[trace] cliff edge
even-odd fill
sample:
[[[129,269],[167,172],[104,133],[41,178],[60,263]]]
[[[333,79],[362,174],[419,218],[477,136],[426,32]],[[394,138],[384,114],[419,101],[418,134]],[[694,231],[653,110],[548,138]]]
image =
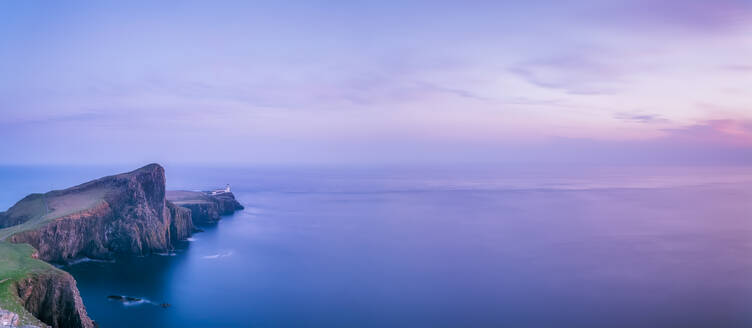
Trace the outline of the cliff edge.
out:
[[[165,197],[165,171],[159,164],[151,164],[130,172],[101,178],[68,189],[52,191],[44,194],[31,194],[17,203],[6,212],[0,214],[0,238],[13,243],[28,243],[38,250],[40,258],[47,261],[64,262],[80,257],[110,258],[118,254],[130,254],[141,255],[153,252],[164,252],[173,248],[173,242],[188,237],[194,228],[190,212],[167,201]]]
[[[80,257],[111,258],[117,255],[140,255],[171,250],[176,241],[186,239],[195,231],[194,221],[201,223],[218,220],[220,215],[229,214],[243,208],[229,192],[220,195],[186,192],[178,192],[177,204],[168,200],[165,188],[165,171],[159,164],[151,164],[130,172],[101,178],[67,189],[28,195],[5,212],[0,212],[0,327],[95,327],[93,321],[88,317],[74,279],[71,275],[38,259],[55,262],[67,262]]]
[[[192,220],[195,225],[215,223],[220,219],[222,215],[228,215],[244,208],[235,198],[231,192],[226,192],[219,194],[211,194],[206,192],[186,191],[167,191],[167,199],[178,206],[190,209],[192,216]]]
[[[0,242],[0,297],[0,326],[6,327],[83,327],[88,328],[96,326],[88,316],[78,291],[74,278],[69,274],[35,258],[36,252],[30,245],[17,245],[4,242]]]

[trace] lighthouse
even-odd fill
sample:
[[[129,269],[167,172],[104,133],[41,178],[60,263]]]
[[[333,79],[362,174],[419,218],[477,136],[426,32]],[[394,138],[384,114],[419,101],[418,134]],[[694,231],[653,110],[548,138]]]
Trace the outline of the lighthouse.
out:
[[[211,195],[218,195],[231,192],[230,186],[231,185],[227,184],[224,189],[217,189],[210,192]],[[209,193],[208,191],[207,193]]]

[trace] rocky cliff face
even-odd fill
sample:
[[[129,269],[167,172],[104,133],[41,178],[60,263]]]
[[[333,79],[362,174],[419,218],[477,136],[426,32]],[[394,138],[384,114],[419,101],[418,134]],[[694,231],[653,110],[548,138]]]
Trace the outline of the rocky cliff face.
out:
[[[38,197],[27,197],[6,212],[0,224],[6,226],[10,223],[29,225],[37,221],[37,223],[11,235],[8,240],[15,243],[29,243],[38,250],[41,259],[62,262],[79,257],[108,258],[118,254],[133,254],[140,255],[152,252],[164,252],[173,248],[173,242],[188,237],[193,229],[190,211],[179,208],[165,199],[165,170],[157,164],[151,164],[131,172],[102,178],[66,190],[53,191]],[[37,205],[41,196],[44,206]],[[42,211],[41,215],[34,216],[37,211]]]
[[[217,205],[218,212],[222,215],[228,215],[234,213],[235,211],[244,209],[244,207],[235,199],[234,194],[230,193],[226,193],[218,195],[213,196],[214,199]]]
[[[48,261],[65,262],[79,257],[110,258],[117,254],[135,255],[172,250],[175,241],[187,238],[195,230],[194,222],[214,222],[224,215],[243,208],[230,193],[213,196],[202,193],[194,193],[183,202],[172,202],[166,199],[164,168],[156,164],[151,164],[134,171],[95,180],[68,189],[29,195],[5,212],[0,212],[0,264],[16,263],[15,267],[28,266],[26,273],[9,280],[0,275],[0,283],[10,281],[25,311],[16,309],[16,313],[0,309],[0,327],[6,322],[10,325],[19,323],[19,313],[23,314],[21,322],[31,320],[36,325],[40,321],[53,327],[94,327],[94,323],[87,315],[73,277],[40,261],[23,261],[30,258],[33,250],[27,245],[15,245],[3,242],[3,240],[18,244],[29,244],[37,250],[32,257]],[[15,248],[29,248],[23,254]],[[29,313],[37,319],[28,319]]]
[[[236,211],[244,208],[235,198],[232,193],[225,193],[217,195],[211,195],[203,192],[183,191],[167,191],[167,198],[180,207],[184,207],[190,210],[194,225],[215,223],[220,219],[222,215],[229,215]]]
[[[192,213],[190,209],[178,206],[168,201],[166,203],[171,217],[170,232],[171,238],[174,240],[182,240],[188,238],[192,234],[195,229],[192,218]]]
[[[38,319],[53,327],[81,327],[90,328],[95,326],[87,314],[75,283],[73,277],[64,272],[57,272],[44,274],[34,274],[16,283],[18,295],[24,307]]]
[[[203,225],[207,224],[216,223],[220,218],[220,216],[217,204],[213,203],[208,203],[203,202],[199,203],[189,203],[181,204],[180,206],[191,210],[193,223],[196,225]]]

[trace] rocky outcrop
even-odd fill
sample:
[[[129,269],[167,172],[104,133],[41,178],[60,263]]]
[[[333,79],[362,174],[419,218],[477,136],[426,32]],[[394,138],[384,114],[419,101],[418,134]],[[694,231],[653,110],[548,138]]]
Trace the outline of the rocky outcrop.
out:
[[[29,243],[39,251],[40,258],[49,261],[65,262],[78,257],[109,258],[118,254],[130,254],[141,255],[153,252],[164,252],[172,249],[175,241],[188,237],[193,229],[190,211],[182,210],[165,199],[165,170],[157,164],[151,164],[131,172],[102,178],[68,189],[49,192],[40,196],[29,196],[15,205],[5,213],[0,225],[12,223],[28,226],[11,235],[8,240],[15,243]]]
[[[205,192],[183,191],[168,191],[167,196],[168,200],[182,207],[190,209],[194,225],[208,224],[215,223],[220,220],[222,215],[228,215],[244,208],[235,198],[231,192],[214,195]]]
[[[35,327],[93,327],[94,323],[88,316],[84,307],[73,277],[69,274],[45,262],[38,259],[38,252],[27,244],[13,244],[0,241],[0,288],[0,304],[5,308],[0,310],[0,327],[10,326]]]
[[[19,322],[20,322],[18,314],[15,313],[7,310],[0,309],[0,326],[1,328],[10,327],[18,327]]]
[[[48,261],[57,261],[61,262],[81,256],[96,258],[104,258],[109,257],[111,252],[106,246],[107,242],[106,231],[108,227],[114,220],[114,213],[108,203],[104,202],[92,208],[56,219],[36,229],[22,231],[9,237],[8,241],[15,243],[28,243],[38,250],[41,258]]]
[[[194,224],[199,225],[203,225],[207,224],[216,223],[220,218],[220,216],[217,205],[213,203],[201,202],[196,203],[190,203],[182,204],[179,206],[187,208],[191,211]]]
[[[37,324],[45,323],[53,327],[94,327],[94,323],[87,315],[73,277],[41,261],[25,261],[30,257],[56,262],[66,262],[79,257],[110,258],[116,255],[138,255],[172,250],[174,242],[187,238],[196,230],[194,222],[215,222],[221,216],[243,208],[230,193],[215,196],[197,192],[184,200],[187,207],[181,207],[182,203],[169,201],[166,196],[164,169],[157,164],[151,164],[134,171],[95,180],[71,188],[27,196],[5,212],[0,212],[0,264],[14,262],[18,268],[26,266],[26,271],[12,271],[17,277],[0,279],[0,283],[11,281],[24,310],[16,313],[0,309],[0,324],[16,325],[22,322]],[[4,266],[0,265],[0,274],[7,276],[3,271]],[[30,245],[14,245],[3,241]]]
[[[229,192],[221,194],[212,196],[217,205],[218,211],[221,215],[228,215],[233,213],[236,211],[244,209],[244,208],[235,198],[233,193]]]
[[[193,223],[191,210],[176,205],[168,201],[166,203],[171,217],[170,234],[173,240],[182,240],[188,238],[194,232],[195,228]]]
[[[7,227],[0,235],[13,243],[29,243],[39,251],[40,258],[48,261],[65,262],[79,257],[110,258],[118,254],[132,254],[141,255],[153,252],[165,252],[171,250],[175,241],[187,238],[194,230],[194,224],[215,223],[222,216],[243,208],[231,192],[215,195],[199,192],[177,192],[181,196],[173,199],[174,204],[166,198],[164,169],[157,164],[151,164],[131,172],[102,178],[68,189],[29,195],[5,212],[0,213],[0,227]]]
[[[40,274],[36,273],[15,283],[19,298],[24,308],[41,321],[53,327],[83,327],[88,328],[96,326],[88,316],[84,307],[73,277],[63,271]]]

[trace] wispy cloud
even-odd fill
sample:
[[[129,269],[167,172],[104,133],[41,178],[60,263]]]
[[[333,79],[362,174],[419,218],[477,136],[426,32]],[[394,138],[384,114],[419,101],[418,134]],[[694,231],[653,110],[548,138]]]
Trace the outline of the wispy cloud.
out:
[[[712,120],[700,122],[696,124],[679,128],[669,129],[664,130],[667,134],[665,138],[668,140],[686,143],[701,144],[711,144],[724,146],[745,147],[752,147],[752,121],[746,120],[722,119],[724,120]]]
[[[339,99],[345,99],[354,104],[363,105],[385,105],[419,101],[431,98],[437,96],[449,96],[467,99],[475,101],[485,101],[489,99],[479,95],[472,91],[460,88],[444,86],[433,82],[404,80],[396,79],[389,77],[369,77],[334,85],[329,89],[332,93],[327,94],[327,98],[334,100]]]
[[[80,113],[75,113],[59,115],[51,115],[39,118],[33,118],[21,119],[6,121],[0,120],[0,126],[5,125],[19,126],[38,125],[50,125],[67,123],[96,122],[110,117],[112,115],[109,114],[93,112],[84,112]]]
[[[518,143],[523,154],[530,144],[554,134],[568,140],[581,138],[609,149],[634,146],[636,152],[653,144],[663,152],[677,145],[704,145],[706,152],[718,148],[734,151],[748,140],[751,98],[743,87],[752,84],[749,35],[752,6],[751,0],[612,0],[576,0],[572,1],[486,2],[469,6],[454,2],[415,2],[408,5],[387,0],[371,4],[300,6],[280,2],[276,5],[185,3],[177,16],[173,6],[120,5],[90,7],[82,21],[78,8],[61,5],[53,21],[33,6],[23,10],[0,0],[0,35],[0,114],[0,152],[5,160],[53,160],[88,161],[137,156],[241,161],[298,161],[304,158],[338,161],[347,152],[332,149],[354,149],[349,156],[359,160],[368,155],[375,159],[410,158],[428,148],[446,158],[471,158],[461,153],[474,146],[480,159],[500,144]],[[195,153],[195,147],[213,150],[217,156]],[[393,13],[416,13],[407,20]],[[708,118],[686,127],[680,124]]]
[[[631,29],[654,30],[658,28],[681,28],[693,33],[712,33],[742,27],[752,23],[752,2],[745,0],[718,0],[714,1],[696,0],[666,0],[662,1],[644,0],[630,0],[628,1],[606,2],[600,6],[596,5],[589,11],[590,17],[600,24],[607,25],[618,24]]]
[[[615,118],[620,120],[630,122],[647,124],[652,123],[667,123],[671,121],[667,119],[658,114],[634,113],[625,112],[615,113]]]
[[[575,53],[567,55],[527,61],[519,63],[509,68],[510,72],[539,87],[563,90],[568,93],[580,95],[593,95],[612,94],[616,91],[616,87],[623,75],[622,69],[618,66],[610,64],[603,60],[594,58],[583,50],[581,53]]]
[[[626,164],[671,164],[675,165],[698,164],[752,164],[752,121],[727,119],[721,120],[701,121],[691,125],[669,129],[663,129],[664,135],[657,137],[638,140],[602,140],[590,138],[573,138],[561,137],[551,139],[549,143],[536,151],[539,160],[547,162]]]

